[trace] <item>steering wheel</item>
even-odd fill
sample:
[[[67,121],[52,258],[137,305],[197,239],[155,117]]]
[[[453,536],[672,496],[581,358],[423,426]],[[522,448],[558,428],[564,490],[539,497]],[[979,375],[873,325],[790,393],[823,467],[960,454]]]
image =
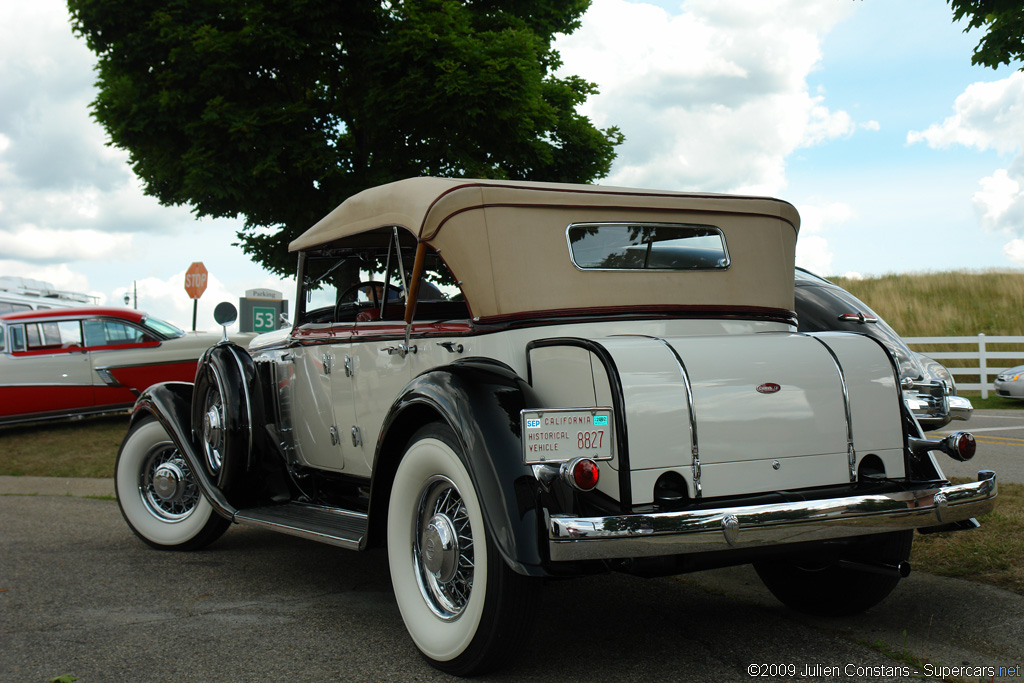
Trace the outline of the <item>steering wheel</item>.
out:
[[[398,286],[378,281],[361,281],[352,285],[342,292],[337,301],[335,308],[335,319],[340,319],[340,312],[345,304],[358,304],[354,296],[352,301],[347,301],[348,298],[358,294],[358,291],[365,288],[372,299],[373,307],[380,308],[380,297],[378,291],[383,292],[386,288],[389,293],[393,291],[397,293],[396,299],[401,298],[403,294],[403,290]]]

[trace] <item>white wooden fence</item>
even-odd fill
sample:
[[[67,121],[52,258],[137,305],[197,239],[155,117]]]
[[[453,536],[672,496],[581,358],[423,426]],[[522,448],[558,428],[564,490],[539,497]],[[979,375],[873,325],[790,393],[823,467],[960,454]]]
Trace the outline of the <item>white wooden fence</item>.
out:
[[[1024,364],[1024,336],[988,336],[980,334],[976,336],[944,337],[903,337],[904,341],[914,350],[936,359],[946,365],[956,380],[958,390],[981,391],[981,398],[987,398],[996,375],[1003,369]],[[951,359],[959,359],[974,361],[973,366],[953,367],[945,361]],[[930,351],[928,347],[932,345],[957,346],[960,350],[952,350]],[[972,378],[978,378],[978,382],[961,382],[957,376],[968,376]]]

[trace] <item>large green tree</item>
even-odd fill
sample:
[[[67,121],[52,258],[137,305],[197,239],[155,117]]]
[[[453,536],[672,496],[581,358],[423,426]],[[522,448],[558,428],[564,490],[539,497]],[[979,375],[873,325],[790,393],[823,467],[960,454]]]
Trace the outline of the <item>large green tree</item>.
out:
[[[106,128],[111,144],[125,150],[146,191],[167,205],[189,205],[197,216],[245,218],[239,242],[251,258],[282,274],[295,267],[285,245],[350,194],[391,180],[420,175],[588,182],[606,175],[622,137],[617,128],[599,129],[576,111],[596,86],[575,76],[554,77],[561,60],[551,44],[556,34],[574,31],[591,0],[68,0],[73,27],[98,56],[98,93],[92,114]]]
[[[972,64],[996,68],[1000,65],[1024,60],[1024,4],[1019,0],[947,0],[953,11],[954,22],[967,19],[966,31],[981,28],[986,31],[975,48],[972,58]],[[1019,68],[1024,71],[1024,65]]]

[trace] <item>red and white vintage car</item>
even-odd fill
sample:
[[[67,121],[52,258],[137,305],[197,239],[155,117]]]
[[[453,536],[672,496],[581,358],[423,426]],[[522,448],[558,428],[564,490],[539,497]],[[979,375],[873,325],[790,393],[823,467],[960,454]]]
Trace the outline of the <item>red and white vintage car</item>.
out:
[[[0,424],[123,411],[132,406],[142,391],[153,384],[166,381],[193,381],[198,359],[206,349],[221,339],[221,335],[209,333],[186,333],[175,326],[136,310],[120,308],[78,307],[11,313],[0,316]],[[244,344],[254,335],[242,335],[235,340]]]

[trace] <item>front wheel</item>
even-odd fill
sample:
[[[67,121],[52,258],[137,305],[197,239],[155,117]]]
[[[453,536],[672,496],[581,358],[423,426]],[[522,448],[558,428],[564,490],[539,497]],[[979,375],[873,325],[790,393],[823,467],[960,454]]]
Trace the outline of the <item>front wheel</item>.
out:
[[[194,550],[206,546],[221,536],[231,523],[216,513],[209,502],[202,496],[189,466],[162,426],[154,418],[148,417],[133,425],[121,446],[115,466],[115,490],[122,515],[134,533],[149,545],[157,549],[178,550]]]
[[[758,562],[753,565],[766,587],[784,604],[803,613],[821,616],[846,616],[862,612],[881,602],[893,590],[900,580],[898,575],[877,573],[842,566],[833,561],[824,562],[783,560]],[[860,539],[853,548],[850,559],[862,562],[894,565],[909,560],[913,531],[902,531]]]
[[[434,424],[422,428],[412,437],[397,470],[389,503],[387,538],[390,569],[396,599],[405,624],[420,652],[434,667],[459,677],[480,674],[502,665],[523,643],[534,615],[537,581],[515,573],[503,560],[487,530],[474,485],[459,455],[456,437],[446,425]]]

